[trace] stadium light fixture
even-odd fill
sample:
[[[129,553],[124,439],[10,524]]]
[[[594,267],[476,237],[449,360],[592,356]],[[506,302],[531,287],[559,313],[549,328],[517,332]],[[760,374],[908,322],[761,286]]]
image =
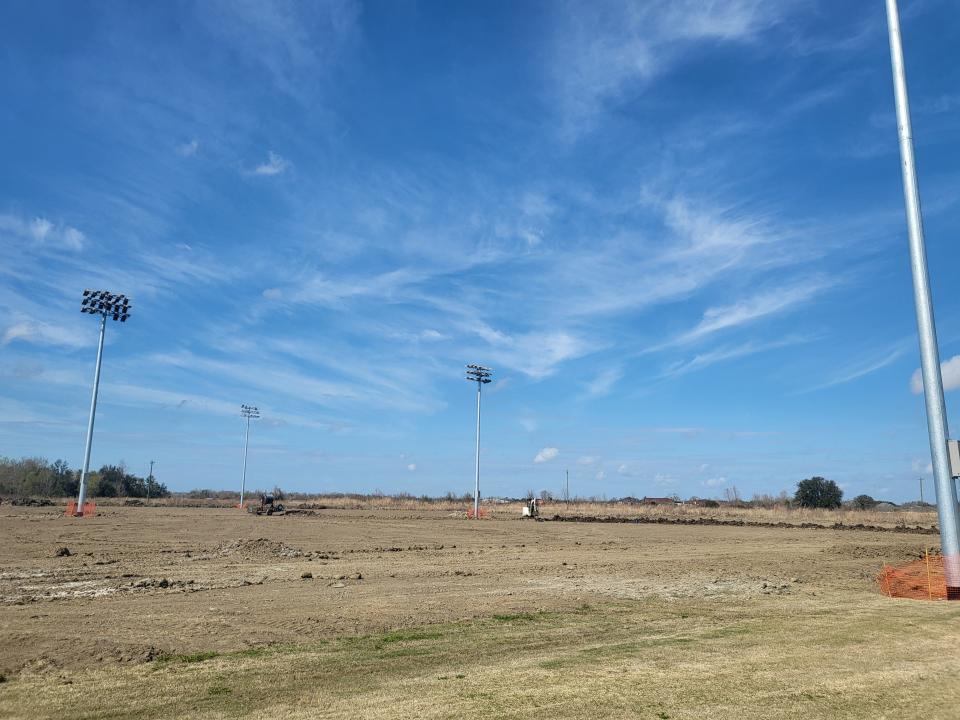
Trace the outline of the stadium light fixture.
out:
[[[466,379],[477,383],[477,406],[475,483],[474,504],[474,518],[478,520],[480,511],[480,421],[481,399],[481,389],[483,385],[491,382],[493,369],[475,364],[467,364]]]
[[[241,404],[241,413],[242,417],[246,418],[246,425],[245,440],[243,462],[242,480],[240,500],[240,507],[243,507],[245,491],[245,480],[247,464],[247,456],[249,439],[250,423],[250,419],[258,419],[260,415],[258,407]]]
[[[84,289],[82,295],[81,312],[100,316],[100,329],[91,404],[88,423],[84,459],[77,503],[74,512],[75,516],[83,516],[86,499],[86,483],[89,472],[89,466],[101,368],[106,322],[108,317],[120,322],[126,322],[130,315],[131,305],[129,298],[122,294],[115,294],[107,291]]]
[[[929,280],[918,185],[915,166],[913,141],[898,11],[896,0],[887,0],[886,5],[902,172],[921,359],[921,370],[938,513],[947,599],[960,601],[960,521],[958,517],[957,496],[948,455],[948,429],[937,339]]]

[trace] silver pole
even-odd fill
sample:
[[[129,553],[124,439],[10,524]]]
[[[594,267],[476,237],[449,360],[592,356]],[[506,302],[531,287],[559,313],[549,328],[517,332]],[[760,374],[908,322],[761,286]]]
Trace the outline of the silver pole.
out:
[[[921,368],[938,511],[942,551],[948,599],[960,600],[960,520],[958,516],[957,497],[951,474],[947,453],[948,430],[937,340],[928,273],[916,170],[897,1],[887,0],[886,4],[903,180],[921,359]]]
[[[247,419],[245,438],[243,465],[242,480],[240,503],[242,509],[244,499],[245,489],[245,480],[247,461],[247,454],[249,437],[250,421],[250,417],[248,414]]]
[[[88,424],[84,460],[80,483],[77,505],[75,511],[76,515],[82,515],[86,496],[86,481],[89,471],[89,466],[92,444],[92,436],[94,425],[100,375],[105,332],[106,314],[101,313],[101,318],[98,347],[92,396]]]
[[[478,389],[477,396],[477,419],[476,442],[476,470],[475,483],[474,506],[474,518],[479,520],[480,500],[480,485],[479,481],[480,475],[480,424],[481,394],[482,382],[478,381],[477,385]]]

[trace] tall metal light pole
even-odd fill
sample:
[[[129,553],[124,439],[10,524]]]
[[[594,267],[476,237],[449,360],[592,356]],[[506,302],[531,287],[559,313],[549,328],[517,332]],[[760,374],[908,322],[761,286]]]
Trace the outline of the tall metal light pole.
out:
[[[481,389],[484,384],[490,383],[493,369],[474,364],[467,364],[466,379],[477,383],[477,414],[476,437],[476,468],[474,502],[474,518],[478,520],[480,509],[480,486],[479,482],[480,472],[480,421],[481,399]]]
[[[928,273],[918,185],[915,167],[913,142],[898,12],[897,0],[887,0],[886,4],[902,171],[921,360],[921,368],[939,520],[942,552],[948,600],[960,600],[960,521],[958,517],[957,496],[949,464],[947,444],[948,430],[937,340]]]
[[[150,469],[147,481],[147,499],[151,498],[150,497],[150,492],[153,481],[153,468],[156,461],[152,460],[150,462]]]
[[[86,498],[86,481],[88,475],[97,400],[105,333],[106,319],[111,316],[114,321],[124,322],[128,319],[131,308],[129,299],[124,295],[111,293],[107,291],[85,289],[82,295],[81,312],[100,316],[99,338],[92,395],[88,424],[83,465],[77,502],[74,514],[83,517]]]
[[[246,427],[243,463],[242,482],[240,500],[240,507],[243,507],[245,491],[245,481],[247,462],[247,457],[249,438],[250,420],[255,419],[260,417],[258,408],[254,406],[249,406],[245,404],[241,406],[241,414],[246,420]]]

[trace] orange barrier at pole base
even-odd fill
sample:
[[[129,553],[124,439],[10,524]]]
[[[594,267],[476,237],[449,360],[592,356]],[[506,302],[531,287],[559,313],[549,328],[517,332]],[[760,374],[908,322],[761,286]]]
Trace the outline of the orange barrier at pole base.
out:
[[[70,501],[65,512],[65,516],[76,517],[91,517],[96,515],[96,505],[94,502],[86,501],[83,506],[78,512],[76,501]]]
[[[948,588],[945,583],[943,557],[926,553],[923,557],[900,566],[884,566],[877,579],[881,592],[889,597],[922,600],[960,600],[960,588]]]
[[[479,514],[479,519],[487,519],[489,516],[488,511],[480,507]],[[467,509],[467,518],[472,519],[475,517],[473,508]]]

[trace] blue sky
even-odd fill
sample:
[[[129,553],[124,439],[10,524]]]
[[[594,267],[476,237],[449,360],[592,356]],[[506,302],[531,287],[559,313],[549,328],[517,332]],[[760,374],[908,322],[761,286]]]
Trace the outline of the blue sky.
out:
[[[484,398],[482,492],[494,495],[561,489],[567,468],[575,495],[721,495],[734,484],[742,496],[788,489],[814,473],[836,479],[847,491],[903,500],[917,497],[917,477],[930,475],[923,403],[913,380],[918,358],[883,4],[749,0],[646,2],[226,2],[6,3],[0,7],[0,133],[4,168],[0,179],[0,455],[43,455],[80,466],[97,336],[96,320],[78,311],[85,286],[127,293],[135,306],[130,322],[109,326],[92,465],[121,461],[140,474],[156,459],[156,476],[174,489],[239,486],[243,430],[240,403],[262,408],[251,437],[250,483],[308,491],[472,491],[475,392],[462,376],[466,362],[496,369]],[[936,311],[949,391],[960,386],[960,307],[955,292],[960,76],[960,17],[953,2],[903,1],[901,11]]]

